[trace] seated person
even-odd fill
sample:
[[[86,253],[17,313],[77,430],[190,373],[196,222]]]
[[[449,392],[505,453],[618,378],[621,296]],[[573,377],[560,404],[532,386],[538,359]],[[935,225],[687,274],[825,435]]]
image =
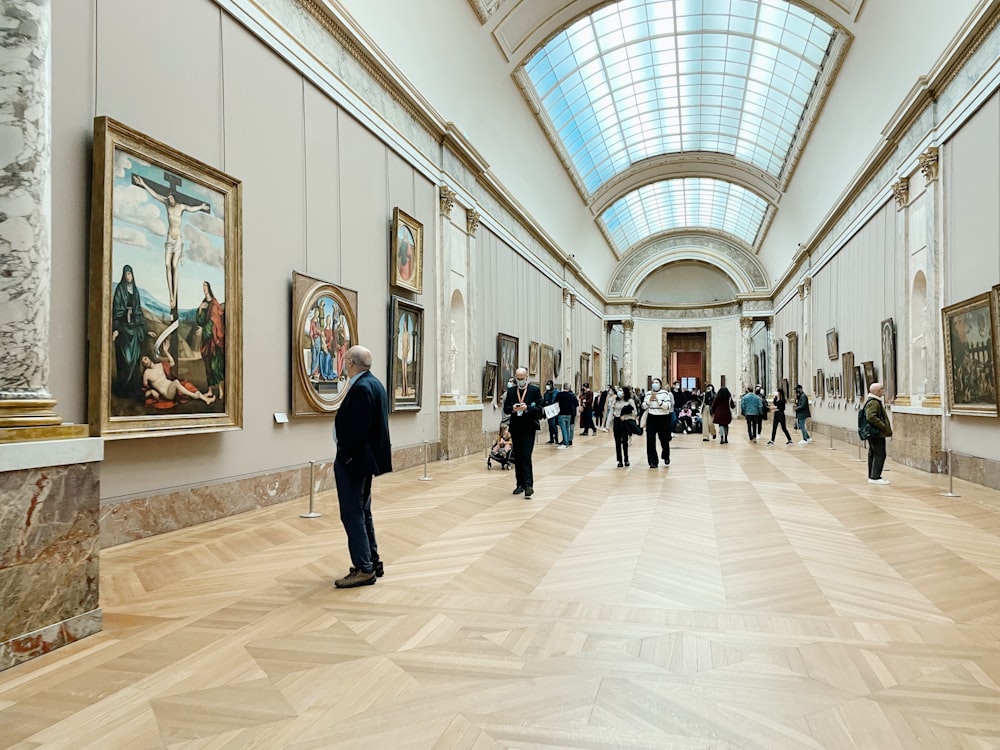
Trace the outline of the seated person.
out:
[[[492,449],[493,455],[504,458],[509,458],[512,447],[512,440],[510,434],[508,424],[501,425],[497,439]]]
[[[693,417],[693,405],[689,402],[683,406],[678,415],[678,432],[691,433],[694,428]]]

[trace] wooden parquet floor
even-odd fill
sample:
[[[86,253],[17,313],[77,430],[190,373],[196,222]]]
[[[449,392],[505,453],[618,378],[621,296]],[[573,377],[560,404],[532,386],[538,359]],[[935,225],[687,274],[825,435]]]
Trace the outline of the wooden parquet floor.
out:
[[[431,750],[524,748],[738,750],[748,749],[998,750],[1000,740],[1000,492],[956,481],[960,498],[941,497],[948,480],[890,464],[890,487],[868,485],[856,449],[820,438],[807,447],[749,445],[736,428],[729,447],[677,435],[670,469],[650,470],[637,443],[630,469],[617,469],[610,436],[578,437],[569,451],[541,444],[535,450],[536,496],[513,496],[514,471],[488,470],[481,456],[430,465],[431,482],[418,481],[422,469],[398,472],[375,481],[375,519],[387,574],[373,586],[337,591],[330,584],[350,566],[334,493],[317,496],[321,519],[301,519],[308,499],[105,550],[102,556],[103,633],[0,674],[0,746],[7,748],[226,750],[241,748]]]

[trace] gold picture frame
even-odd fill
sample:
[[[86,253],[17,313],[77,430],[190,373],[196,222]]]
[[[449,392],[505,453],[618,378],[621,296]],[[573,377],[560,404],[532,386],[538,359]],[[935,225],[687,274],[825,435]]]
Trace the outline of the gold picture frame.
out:
[[[393,209],[391,228],[390,257],[390,283],[394,286],[420,294],[422,293],[423,249],[423,224],[397,207]]]
[[[951,414],[975,416],[998,416],[997,360],[996,352],[998,307],[997,294],[988,292],[942,308],[942,315],[948,407]]]
[[[536,376],[539,374],[540,364],[540,343],[533,341],[529,341],[528,366],[528,370],[529,376]]]
[[[106,116],[94,120],[90,269],[88,324],[90,344],[88,409],[91,434],[108,440],[241,429],[243,420],[242,333],[242,188],[240,180]]]
[[[554,353],[554,349],[551,345],[541,344],[540,349],[539,381],[542,386],[550,380],[557,386],[555,382]]]
[[[390,339],[389,343],[390,363],[388,382],[389,386],[389,406],[391,412],[410,411],[420,411],[422,402],[422,377],[424,353],[423,336],[423,306],[393,295],[390,304]]]
[[[358,343],[357,292],[298,272],[292,272],[293,315],[291,336],[292,348],[292,414],[298,417],[335,413],[346,393],[348,380],[344,359],[349,348]]]

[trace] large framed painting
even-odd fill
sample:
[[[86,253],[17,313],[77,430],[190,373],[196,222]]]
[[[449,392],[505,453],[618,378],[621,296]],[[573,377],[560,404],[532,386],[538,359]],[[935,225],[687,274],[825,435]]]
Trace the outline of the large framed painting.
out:
[[[600,348],[592,348],[592,358],[591,387],[595,392],[599,392],[603,387],[603,365]]]
[[[998,416],[996,352],[994,347],[996,338],[996,301],[991,299],[991,293],[985,293],[962,302],[945,307],[942,311],[945,355],[945,367],[948,405],[951,413],[978,416]]]
[[[89,417],[91,434],[111,439],[242,429],[242,201],[240,181],[110,118],[98,117],[94,122],[89,315]]]
[[[799,384],[798,357],[798,347],[797,332],[792,331],[786,334],[788,341],[788,376],[790,383],[793,387]],[[815,394],[815,387],[813,391]]]
[[[897,395],[896,376],[896,331],[893,319],[889,318],[881,322],[882,373],[884,392],[883,397],[885,404],[891,404]]]
[[[554,384],[556,375],[554,367],[554,348],[548,345],[542,344],[540,347],[539,381],[543,385],[551,379]]]
[[[873,383],[877,382],[877,370],[873,361],[866,361],[862,363],[866,385],[866,391]]]
[[[519,367],[518,358],[519,339],[515,337],[502,333],[498,333],[497,338],[497,344],[498,382],[504,387],[513,377],[515,370]]]
[[[422,293],[423,247],[423,225],[396,206],[393,210],[391,227],[390,270],[390,283],[395,286],[412,291],[418,294]]]
[[[833,328],[827,331],[826,335],[827,351],[828,357],[832,362],[839,358],[839,347],[838,334],[836,328]]]
[[[590,381],[590,353],[581,353],[580,358],[580,372],[581,386],[585,383],[589,385]],[[579,392],[581,388],[577,388],[577,392]]]
[[[482,391],[484,403],[491,403],[496,405],[497,401],[497,376],[498,366],[496,362],[487,361],[483,370],[483,374]]]
[[[826,385],[824,373],[822,369],[818,369],[816,377],[816,395],[817,399],[823,399],[826,395]]]
[[[530,341],[529,345],[528,364],[528,373],[532,376],[536,376],[539,374],[540,364],[540,346],[538,342]]]
[[[781,384],[785,379],[784,354],[784,341],[777,337],[774,343],[775,347],[775,355],[776,383]]]
[[[390,315],[389,348],[390,356],[389,381],[389,402],[390,412],[419,411],[421,406],[423,359],[423,307],[417,304],[393,295],[390,302]]]
[[[863,401],[867,392],[867,388],[861,366],[855,364],[854,369],[854,375],[855,393],[858,400]]]
[[[856,388],[854,380],[854,374],[855,370],[854,363],[854,356],[853,352],[845,352],[842,356],[843,390],[843,395],[848,402],[853,402],[855,399],[855,394]]]
[[[350,347],[358,343],[357,306],[357,292],[298,272],[293,272],[292,283],[293,294],[292,347],[292,411],[295,416],[307,416],[332,413],[337,409],[346,392],[348,381],[345,358]]]

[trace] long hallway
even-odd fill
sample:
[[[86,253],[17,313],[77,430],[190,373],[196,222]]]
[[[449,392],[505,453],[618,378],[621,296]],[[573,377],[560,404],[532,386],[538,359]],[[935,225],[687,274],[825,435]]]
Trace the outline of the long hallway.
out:
[[[617,469],[610,434],[577,437],[569,451],[535,446],[535,497],[512,496],[513,471],[487,470],[483,455],[430,465],[428,482],[417,468],[375,480],[375,518],[386,575],[374,586],[335,591],[331,583],[350,565],[333,493],[317,496],[321,519],[301,519],[307,499],[112,548],[101,553],[104,632],[0,674],[0,746],[14,748],[442,748],[929,749],[1000,748],[1000,492],[956,480],[957,498],[946,498],[947,479],[889,463],[891,486],[869,486],[856,449],[820,435],[808,446],[749,445],[737,423],[729,446],[701,442],[700,435],[675,436],[671,468],[648,469],[642,437],[634,439],[631,468]]]

